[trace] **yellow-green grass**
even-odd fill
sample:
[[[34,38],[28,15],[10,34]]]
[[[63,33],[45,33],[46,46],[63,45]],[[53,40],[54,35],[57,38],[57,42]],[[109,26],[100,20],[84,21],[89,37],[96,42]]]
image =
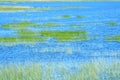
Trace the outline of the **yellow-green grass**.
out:
[[[41,36],[47,37],[51,37],[56,39],[56,40],[61,42],[62,41],[76,41],[78,40],[83,41],[81,40],[85,41],[83,40],[88,40],[88,39],[87,35],[86,37],[87,33],[86,31],[42,31],[40,32]]]
[[[18,11],[31,10],[39,11],[48,10],[52,10],[52,8],[44,8],[46,7],[41,8],[37,8],[26,6],[0,6],[0,11]]]
[[[118,25],[117,22],[107,22],[107,25],[110,26],[117,26]]]
[[[32,63],[24,65],[22,64],[14,65],[16,64],[11,64],[1,65],[0,70],[0,80],[61,80],[59,79],[64,80],[119,80],[120,78],[120,62],[115,62],[110,65],[108,64],[110,63],[102,62],[84,62],[86,63],[78,64],[77,66],[72,63],[73,65],[68,66],[67,64],[63,63],[52,63],[52,64],[50,63],[43,66],[42,64],[42,66],[38,63]]]
[[[115,41],[120,42],[120,35],[112,35],[110,36],[106,36],[105,39],[107,41]]]

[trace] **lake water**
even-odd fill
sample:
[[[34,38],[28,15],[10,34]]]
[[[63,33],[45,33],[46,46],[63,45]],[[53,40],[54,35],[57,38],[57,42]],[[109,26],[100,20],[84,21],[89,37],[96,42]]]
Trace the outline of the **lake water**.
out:
[[[16,36],[16,31],[11,29],[4,29],[3,30],[2,25],[12,23],[26,21],[33,22],[41,24],[42,23],[56,22],[61,23],[64,25],[62,26],[49,27],[37,28],[29,28],[36,31],[48,30],[46,31],[79,31],[84,30],[82,31],[87,31],[90,38],[89,40],[79,41],[58,42],[58,41],[52,38],[49,39],[47,43],[43,43],[39,42],[33,45],[18,44],[13,46],[5,46],[1,44],[0,47],[0,63],[15,62],[25,62],[30,61],[34,62],[49,61],[71,61],[76,60],[74,61],[86,60],[90,60],[95,59],[104,58],[109,60],[109,58],[116,59],[120,60],[120,42],[118,41],[106,41],[105,38],[107,36],[116,35],[120,35],[120,2],[102,2],[98,3],[92,2],[45,2],[24,2],[18,3],[4,2],[0,2],[0,6],[27,6],[37,8],[50,8],[53,10],[43,10],[35,11],[31,10],[19,11],[0,11],[0,37],[3,37]],[[61,18],[63,15],[69,17],[67,18]],[[75,25],[75,26],[71,28],[70,25]],[[111,23],[110,22],[114,25],[112,25],[106,23]]]

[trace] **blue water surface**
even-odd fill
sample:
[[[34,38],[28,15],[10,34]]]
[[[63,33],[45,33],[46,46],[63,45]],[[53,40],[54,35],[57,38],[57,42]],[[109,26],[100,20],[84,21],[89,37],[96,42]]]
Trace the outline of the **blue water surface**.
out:
[[[120,34],[120,2],[101,2],[97,3],[93,2],[72,2],[74,3],[68,2],[21,2],[17,3],[5,2],[0,2],[0,6],[28,6],[38,8],[46,8],[51,7],[49,8],[54,8],[54,10],[36,11],[31,11],[11,12],[0,12],[0,37],[9,36],[16,36],[15,31],[13,30],[2,29],[2,24],[15,23],[13,22],[29,21],[39,23],[54,22],[58,22],[63,24],[65,25],[56,27],[46,28],[42,28],[36,29],[40,31],[45,30],[57,30],[66,31],[83,30],[89,32],[88,36],[98,36],[98,38],[94,38],[87,41],[83,41],[63,42],[57,42],[56,40],[52,39],[47,43],[37,43],[33,46],[22,44],[12,46],[8,46],[0,45],[0,63],[15,62],[23,62],[30,61],[34,62],[47,61],[65,61],[74,60],[78,61],[83,60],[88,60],[101,58],[101,57],[106,59],[111,58],[120,59],[120,42],[109,42],[104,40],[104,36]],[[80,24],[84,27],[78,28],[70,28],[69,25],[71,24]],[[118,25],[114,27],[109,27],[109,26],[105,24],[108,22],[116,22]],[[60,9],[65,6],[83,6],[83,8],[66,8]],[[73,17],[69,19],[67,19],[61,18],[59,17],[63,15],[69,15]],[[79,19],[75,17],[79,15],[84,16],[85,16],[85,18]],[[27,14],[27,17],[22,15]]]

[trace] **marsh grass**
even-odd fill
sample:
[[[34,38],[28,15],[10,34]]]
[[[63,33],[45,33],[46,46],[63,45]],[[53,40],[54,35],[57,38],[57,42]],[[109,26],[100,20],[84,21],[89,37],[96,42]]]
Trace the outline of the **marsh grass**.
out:
[[[0,80],[61,80],[59,79],[66,80],[119,80],[120,78],[120,63],[118,62],[113,63],[110,65],[106,63],[102,62],[101,63],[97,62],[86,62],[88,63],[81,64],[76,66],[72,65],[68,67],[66,64],[59,63],[49,64],[51,63],[44,65],[45,66],[38,64],[40,63],[33,63],[24,65],[22,64],[14,65],[16,64],[8,64],[1,66],[0,67]]]

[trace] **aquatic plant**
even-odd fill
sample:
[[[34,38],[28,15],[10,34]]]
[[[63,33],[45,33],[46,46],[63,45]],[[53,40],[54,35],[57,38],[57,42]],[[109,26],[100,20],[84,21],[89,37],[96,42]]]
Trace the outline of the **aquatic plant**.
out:
[[[83,19],[81,18],[85,18],[85,16],[77,15],[76,18]]]
[[[86,37],[87,33],[86,31],[42,31],[40,32],[41,36],[47,37],[51,37],[56,39],[56,40],[61,42],[62,41],[69,41],[82,40],[88,40],[88,39],[87,35]]]
[[[107,25],[110,26],[116,26],[119,25],[115,22],[108,22]]]
[[[24,29],[22,30],[17,31],[17,34],[21,37],[39,37],[39,35],[37,34],[38,33],[30,30]]]
[[[7,24],[3,24],[2,27],[2,28],[9,29],[7,28],[11,29],[9,28],[17,30],[21,29],[25,29],[27,27],[32,27],[30,26],[37,27],[39,26],[39,24],[31,22],[29,22],[25,21],[25,22],[12,23]]]
[[[63,15],[60,17],[65,18],[71,18],[71,16],[69,15]]]
[[[120,35],[113,35],[111,36],[106,36],[105,39],[107,41],[115,41],[120,42]]]
[[[3,42],[18,42],[18,39],[15,37],[0,37],[0,43]]]

